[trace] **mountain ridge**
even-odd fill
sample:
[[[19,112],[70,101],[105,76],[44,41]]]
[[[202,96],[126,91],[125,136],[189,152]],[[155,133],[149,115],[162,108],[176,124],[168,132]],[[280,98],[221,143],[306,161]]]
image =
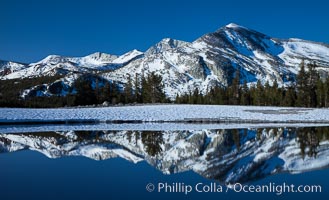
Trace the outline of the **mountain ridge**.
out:
[[[328,44],[293,38],[289,39],[283,39],[273,38],[257,31],[235,24],[231,23],[218,29],[214,32],[205,34],[192,42],[187,42],[170,38],[164,38],[144,52],[133,50],[121,55],[114,55],[98,52],[82,57],[70,57],[50,55],[38,62],[25,65],[20,65],[15,63],[10,65],[0,64],[0,79],[32,78],[46,76],[63,75],[65,80],[71,80],[70,77],[88,73],[96,73],[107,80],[122,83],[123,88],[129,77],[134,77],[138,74],[147,74],[153,72],[162,76],[166,95],[170,98],[193,91],[197,88],[204,94],[212,87],[216,85],[228,86],[234,77],[235,71],[240,70],[240,84],[245,81],[249,84],[255,84],[259,79],[263,85],[267,82],[271,84],[276,80],[281,87],[294,83],[302,60],[306,62],[314,62],[319,66],[318,71],[326,77],[329,73],[329,48]]]

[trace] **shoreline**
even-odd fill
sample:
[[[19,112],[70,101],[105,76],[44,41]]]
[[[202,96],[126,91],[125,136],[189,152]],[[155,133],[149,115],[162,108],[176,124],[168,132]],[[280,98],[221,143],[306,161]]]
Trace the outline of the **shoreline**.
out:
[[[124,124],[159,123],[178,123],[223,124],[239,124],[243,123],[248,124],[273,123],[309,123],[322,124],[329,123],[329,109],[319,108],[303,108],[281,107],[240,106],[206,105],[181,105],[173,104],[171,105],[155,105],[133,106],[113,107],[91,108],[67,108],[45,109],[8,108],[0,108],[0,126],[11,125],[55,124],[67,125],[72,124],[98,124],[102,123],[109,124]]]

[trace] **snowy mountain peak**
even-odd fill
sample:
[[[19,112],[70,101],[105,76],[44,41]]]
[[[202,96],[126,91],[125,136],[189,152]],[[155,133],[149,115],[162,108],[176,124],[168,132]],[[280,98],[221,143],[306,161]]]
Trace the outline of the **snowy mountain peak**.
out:
[[[229,23],[231,24],[228,24],[224,27],[229,28],[240,28],[247,29],[247,28],[234,23]]]
[[[0,72],[1,79],[25,78],[30,77],[52,76],[58,74],[65,76],[72,74],[79,75],[85,73],[99,72],[99,75],[110,81],[114,81],[125,84],[127,75],[132,77],[142,72],[155,72],[162,75],[162,81],[165,86],[164,90],[168,97],[173,99],[177,95],[185,94],[195,90],[196,88],[204,94],[208,92],[210,88],[216,85],[226,86],[230,84],[236,70],[240,70],[240,83],[246,82],[254,85],[259,79],[264,85],[267,81],[271,84],[276,80],[281,87],[295,82],[301,60],[308,60],[317,63],[323,77],[329,75],[329,45],[298,39],[275,39],[262,33],[231,23],[212,33],[206,34],[191,43],[169,38],[165,38],[152,46],[144,53],[135,49],[120,56],[116,56],[99,52],[94,53],[84,57],[65,57],[57,55],[51,55],[38,62],[27,65],[9,64],[11,63],[0,64],[0,68],[6,69]]]
[[[100,61],[105,62],[110,62],[117,58],[118,56],[105,53],[100,52],[96,52],[87,56],[85,56],[85,58],[89,58],[91,59]]]
[[[249,36],[254,35],[258,37],[270,37],[266,35],[257,31],[240,25],[232,23],[229,24],[217,30],[216,32],[225,32],[225,34],[232,35],[240,35],[246,38]]]
[[[163,52],[172,49],[184,46],[190,43],[187,42],[178,40],[177,40],[170,38],[165,38],[150,48],[145,52],[146,55],[162,53]]]
[[[34,64],[44,64],[48,63],[59,62],[65,58],[66,57],[63,57],[59,55],[48,55],[48,56],[41,60],[35,63],[31,63],[31,65]]]
[[[3,76],[8,75],[16,71],[18,71],[26,68],[27,66],[27,64],[19,63],[15,62],[7,61],[0,60],[0,77]]]
[[[60,63],[66,63],[68,62],[75,63],[80,66],[88,66],[103,65],[112,62],[115,58],[116,60],[117,56],[109,54],[99,52],[95,52],[95,53],[88,55],[84,57],[69,57],[57,55],[50,55],[40,61],[36,63],[31,63],[30,66],[37,65],[47,65],[52,64],[52,65]]]
[[[230,24],[225,25],[227,26],[221,27],[221,28],[217,30],[217,32],[226,31],[232,32],[243,33],[258,33],[258,32],[251,29],[234,23],[230,23]]]
[[[168,43],[174,40],[171,38],[165,38],[161,40],[160,43]]]
[[[136,49],[134,49],[131,51],[127,53],[136,54],[142,54],[144,53]]]
[[[174,48],[182,46],[188,44],[188,42],[183,41],[170,38],[165,38],[161,40],[158,44],[166,44],[170,46],[172,48]]]
[[[144,53],[135,49],[133,50],[128,52],[118,57],[117,59],[113,60],[113,63],[118,64],[122,64],[127,63],[137,58],[141,57]]]

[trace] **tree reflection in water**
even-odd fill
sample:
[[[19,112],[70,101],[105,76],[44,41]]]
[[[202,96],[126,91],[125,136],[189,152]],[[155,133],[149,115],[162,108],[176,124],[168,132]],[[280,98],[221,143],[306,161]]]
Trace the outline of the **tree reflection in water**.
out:
[[[0,152],[4,153],[22,150],[35,150],[51,158],[58,158],[66,156],[82,156],[97,160],[103,160],[118,157],[137,163],[144,160],[164,173],[168,174],[191,170],[205,177],[225,182],[245,182],[258,179],[275,173],[286,172],[301,172],[323,168],[329,165],[329,127],[316,127],[274,128],[268,127],[266,128],[208,130],[146,131],[126,130],[114,131],[110,130],[98,131],[73,131],[18,133],[12,134],[0,134]]]

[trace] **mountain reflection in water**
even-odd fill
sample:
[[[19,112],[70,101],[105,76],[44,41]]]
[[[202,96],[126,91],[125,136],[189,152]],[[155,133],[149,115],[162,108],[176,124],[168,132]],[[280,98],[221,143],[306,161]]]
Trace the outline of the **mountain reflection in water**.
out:
[[[77,131],[0,134],[0,153],[14,152],[21,150],[31,150],[40,152],[50,158],[60,158],[66,156],[82,156],[97,160],[101,160],[119,157],[136,163],[144,160],[152,166],[166,174],[176,173],[191,170],[207,178],[219,181],[223,183],[231,183],[238,182],[243,183],[253,181],[273,174],[285,172],[296,173],[326,168],[329,166],[329,127],[311,127],[306,128],[267,128],[249,129],[203,130],[165,131]]]

